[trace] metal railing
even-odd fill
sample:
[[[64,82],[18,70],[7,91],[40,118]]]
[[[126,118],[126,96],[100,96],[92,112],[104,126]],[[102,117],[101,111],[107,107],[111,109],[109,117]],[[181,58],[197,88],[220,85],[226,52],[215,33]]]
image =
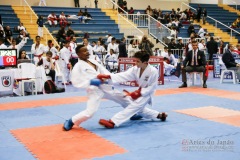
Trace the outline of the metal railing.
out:
[[[207,18],[212,20],[216,23],[214,24],[216,28],[220,27],[224,27],[222,28],[230,30],[230,43],[232,41],[233,33],[234,32],[236,34],[240,35],[240,32],[239,32],[228,26],[213,18],[209,16],[207,16]],[[196,9],[183,2],[182,1],[181,5],[184,5],[196,11]],[[216,29],[215,32],[217,32]]]
[[[237,2],[233,0],[227,0],[227,1],[225,1],[225,2],[227,5],[231,5],[231,4],[235,5],[235,9],[238,10],[238,5]],[[224,2],[224,1],[223,2]]]
[[[150,15],[146,14],[128,14],[124,15],[128,20],[132,22],[140,28],[148,28],[149,34],[153,37],[157,39],[165,46],[167,46],[166,43],[167,37],[176,38],[176,36],[171,37],[170,32],[171,34],[171,30],[168,28],[163,24],[152,17]]]
[[[33,9],[31,7],[26,0],[21,0],[20,3],[20,5],[24,7],[24,14],[30,14],[30,23],[33,23],[33,16],[38,19],[38,17],[35,13]],[[44,32],[45,30],[45,35],[46,43],[46,45],[49,37],[53,40],[53,41],[55,45],[59,46],[56,40],[52,35],[47,28],[47,27],[44,26],[43,29]],[[27,13],[26,7],[28,7],[30,9],[30,13]],[[34,23],[36,23],[35,21]],[[36,32],[37,34],[37,31]]]
[[[167,36],[170,36],[170,29],[169,29],[164,25],[159,22],[149,15],[145,14],[130,14],[124,10],[116,3],[111,0],[105,0],[105,4],[104,2],[106,8],[117,9],[119,13],[118,12],[118,17],[119,23],[122,28],[123,25],[124,30],[127,30],[127,27],[131,26],[130,27],[130,32],[132,32],[134,27],[137,30],[133,32],[135,32],[138,34],[132,34],[134,35],[138,35],[142,36],[144,33],[137,27],[147,27],[149,30],[149,34],[153,37],[157,39],[165,46],[168,46],[165,44],[165,40]]]

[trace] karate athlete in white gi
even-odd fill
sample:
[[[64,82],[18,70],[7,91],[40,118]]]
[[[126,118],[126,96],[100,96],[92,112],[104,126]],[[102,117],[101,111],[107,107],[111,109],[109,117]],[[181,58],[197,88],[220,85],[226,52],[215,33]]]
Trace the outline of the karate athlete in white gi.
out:
[[[158,73],[157,69],[152,66],[148,63],[148,61],[150,57],[148,53],[144,51],[140,51],[135,53],[134,58],[136,58],[136,65],[133,67],[128,69],[127,71],[115,74],[107,75],[98,75],[99,80],[100,79],[111,79],[111,80],[113,84],[117,84],[128,81],[136,81],[139,85],[139,89],[133,92],[129,92],[125,90],[127,96],[131,97],[130,103],[126,103],[123,111],[121,111],[113,116],[110,120],[100,119],[99,123],[107,128],[114,128],[114,126],[119,126],[123,123],[130,119],[130,118],[136,114],[148,119],[160,119],[165,122],[167,115],[167,114],[163,112],[164,113],[159,113],[159,112],[146,107],[147,104],[152,104],[152,101],[153,95],[157,87],[158,83]]]
[[[40,36],[36,36],[35,41],[37,42],[33,44],[32,43],[31,51],[34,56],[34,62],[36,66],[37,64],[41,58],[44,52],[45,48],[46,47],[42,44],[40,44],[41,39]]]
[[[132,96],[126,96],[126,93],[117,90],[111,85],[102,83],[99,87],[91,85],[91,80],[96,77],[102,80],[111,78],[108,71],[101,65],[96,61],[92,59],[89,59],[89,54],[86,47],[78,46],[76,50],[80,60],[74,67],[72,73],[72,82],[75,87],[83,88],[87,88],[88,97],[87,106],[86,110],[82,111],[71,118],[64,123],[63,129],[67,131],[71,130],[74,124],[78,126],[82,122],[92,117],[99,107],[101,98],[104,98],[115,101],[115,102],[120,104],[123,108],[131,108],[128,106],[134,106],[138,108],[140,107],[136,106],[135,100],[130,97]],[[125,121],[139,111],[141,111],[141,115],[148,118],[159,118],[165,121],[166,117],[165,113],[160,114],[159,112],[146,108],[144,108],[146,104],[150,102],[151,96],[147,95],[139,99],[148,100],[144,104],[144,106],[140,109],[130,113],[128,118],[124,116],[124,121]],[[113,127],[115,122],[117,126],[117,121],[111,122],[113,121],[108,121],[104,120],[104,122],[109,123]],[[150,93],[144,92],[148,95]],[[143,105],[139,103],[136,105]],[[148,96],[148,99],[144,98]],[[129,95],[132,93],[128,93]],[[142,100],[139,101],[142,102]]]
[[[80,88],[86,88],[88,97],[87,106],[85,110],[75,115],[64,123],[63,129],[67,131],[72,129],[73,125],[79,126],[80,124],[81,123],[87,120],[93,116],[96,111],[97,111],[101,101],[101,98],[105,98],[110,99],[118,103],[123,105],[129,102],[122,102],[125,101],[129,101],[128,98],[124,98],[124,93],[114,89],[112,85],[105,84],[101,84],[99,87],[92,85],[90,85],[91,80],[95,78],[100,74],[110,74],[110,73],[104,66],[100,64],[94,59],[90,58],[91,54],[89,52],[87,48],[87,46],[82,45],[78,45],[76,49],[76,53],[78,54],[79,60],[75,65],[73,68],[72,73],[72,83],[75,87]]]

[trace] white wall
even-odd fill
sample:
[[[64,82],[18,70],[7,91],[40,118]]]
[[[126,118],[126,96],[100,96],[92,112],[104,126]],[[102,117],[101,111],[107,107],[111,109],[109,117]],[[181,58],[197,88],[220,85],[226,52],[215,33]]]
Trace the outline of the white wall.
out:
[[[191,0],[190,3],[204,4],[218,4],[218,0]]]

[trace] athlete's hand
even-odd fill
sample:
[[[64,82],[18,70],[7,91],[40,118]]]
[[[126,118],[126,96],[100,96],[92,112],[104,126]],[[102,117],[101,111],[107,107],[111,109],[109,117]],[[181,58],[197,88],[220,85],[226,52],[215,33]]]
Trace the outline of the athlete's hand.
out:
[[[125,96],[131,96],[132,100],[133,98],[134,100],[139,98],[140,96],[141,98],[141,88],[139,88],[139,89],[132,92],[126,91],[128,90],[123,90],[123,91],[125,94]]]
[[[97,78],[101,80],[101,81],[105,81],[105,79],[111,79],[110,75],[100,74],[96,76],[98,77]]]

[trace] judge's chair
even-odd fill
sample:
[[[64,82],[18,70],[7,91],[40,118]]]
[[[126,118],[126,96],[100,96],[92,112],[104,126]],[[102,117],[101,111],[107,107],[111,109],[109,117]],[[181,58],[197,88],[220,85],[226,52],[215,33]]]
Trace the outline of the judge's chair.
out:
[[[24,87],[25,83],[31,83],[31,90],[33,95],[35,93],[37,96],[37,89],[36,72],[36,66],[34,64],[30,63],[21,63],[19,64],[18,65],[19,72],[20,74],[20,78],[18,79],[17,80],[21,82],[21,88],[22,96],[25,96],[25,89]]]

